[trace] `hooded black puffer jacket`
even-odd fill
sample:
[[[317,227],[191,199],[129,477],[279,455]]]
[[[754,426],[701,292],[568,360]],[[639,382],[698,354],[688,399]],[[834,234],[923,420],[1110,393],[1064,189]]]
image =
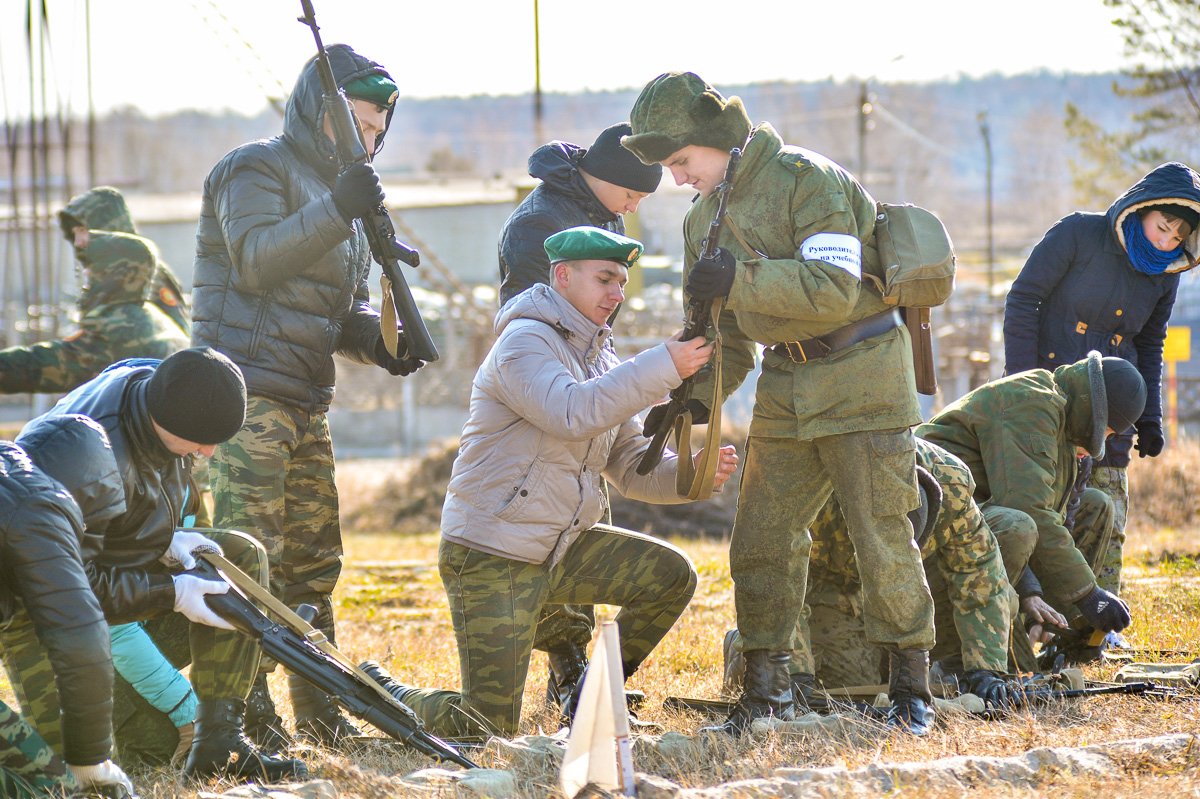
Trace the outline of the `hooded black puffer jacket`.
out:
[[[286,105],[283,135],[249,143],[230,152],[212,169],[205,183],[202,211],[198,227],[193,296],[193,344],[210,346],[229,356],[242,369],[249,393],[266,397],[313,414],[326,411],[332,401],[335,379],[334,352],[363,363],[376,363],[379,314],[370,307],[367,281],[371,260],[368,244],[359,222],[349,225],[338,212],[331,193],[339,167],[333,142],[323,133],[324,106],[315,58],[305,66]],[[361,56],[345,45],[327,47],[335,77],[340,85],[369,74],[387,74],[380,65]]]
[[[1091,350],[1128,360],[1137,367],[1147,386],[1147,401],[1141,420],[1160,422],[1162,417],[1161,388],[1163,345],[1181,274],[1194,266],[1200,254],[1200,230],[1194,230],[1184,244],[1185,254],[1162,274],[1148,275],[1134,269],[1123,244],[1122,222],[1139,207],[1164,203],[1184,205],[1200,212],[1200,175],[1182,163],[1166,163],[1152,170],[1116,200],[1105,213],[1074,213],[1058,221],[1034,248],[1007,296],[1003,324],[1006,374],[1037,368],[1053,369],[1079,361]],[[1105,465],[1127,466],[1132,435],[1123,435],[1109,443]]]
[[[539,148],[530,156],[528,164],[529,174],[542,181],[518,206],[502,228],[499,241],[500,299],[501,305],[536,283],[549,283],[549,260],[544,250],[544,242],[550,235],[575,226],[589,225],[624,234],[624,218],[608,210],[589,188],[580,173],[578,165],[587,149],[566,142],[554,141]]]
[[[71,468],[59,472],[62,483],[43,471],[23,448],[9,442],[0,442],[0,622],[12,618],[19,598],[49,656],[59,692],[63,716],[65,759],[73,765],[94,765],[112,756],[112,667],[108,628],[81,561],[80,544],[86,523],[101,524],[124,509],[124,494],[115,459],[100,426],[85,417],[67,415],[46,424],[35,444],[46,443],[72,452]]]

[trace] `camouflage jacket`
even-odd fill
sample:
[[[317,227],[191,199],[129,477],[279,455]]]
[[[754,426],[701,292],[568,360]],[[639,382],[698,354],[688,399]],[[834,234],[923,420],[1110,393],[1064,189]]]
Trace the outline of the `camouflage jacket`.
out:
[[[1064,515],[1076,474],[1078,447],[1086,447],[1092,436],[1091,400],[1086,360],[1051,371],[1037,369],[1002,378],[975,389],[917,428],[917,434],[949,450],[967,464],[976,482],[975,500],[1024,511],[1037,525],[1038,539],[1030,564],[1034,572],[1042,578],[1047,599],[1058,607],[1066,607],[1091,590],[1096,579],[1064,523]]]
[[[874,240],[875,201],[847,171],[818,153],[785,145],[768,123],[754,129],[735,176],[729,201],[727,223],[719,245],[737,258],[736,275],[720,321],[725,340],[723,398],[733,392],[755,365],[755,341],[766,346],[823,335],[887,309],[877,291],[862,281],[859,271],[882,275]],[[909,336],[901,326],[829,356],[798,365],[786,357],[766,351],[750,435],[807,439],[843,433],[907,427],[920,422]],[[685,220],[685,265],[694,264],[718,204],[716,195],[695,201]],[[707,370],[698,377],[694,397],[711,397],[711,376]],[[846,260],[828,254],[840,246],[860,253]]]
[[[997,542],[972,497],[976,485],[967,466],[945,449],[917,438],[917,462],[934,476],[943,490],[942,503],[932,530],[921,544],[921,556],[926,570],[937,568],[944,579],[953,613],[953,623],[962,644],[962,656],[965,669],[1006,670],[1009,628],[1011,623],[1010,604],[1011,592]],[[853,547],[836,499],[832,496],[811,527],[813,542],[810,561],[810,574],[813,580],[837,586],[844,592],[858,592],[860,583]]]
[[[59,221],[67,240],[73,243],[73,229],[80,224],[92,231],[118,232],[139,235],[122,193],[114,188],[101,185],[75,197],[59,213]],[[149,300],[173,321],[185,335],[190,335],[191,318],[190,309],[178,279],[151,242],[155,257],[155,267],[150,283]]]
[[[151,242],[135,235],[94,231],[87,247],[76,252],[85,269],[87,284],[79,300],[81,316],[78,330],[64,338],[0,350],[0,392],[66,392],[91,379],[112,363],[130,357],[162,358],[189,346],[188,335],[149,300],[150,282],[157,262],[156,249]]]

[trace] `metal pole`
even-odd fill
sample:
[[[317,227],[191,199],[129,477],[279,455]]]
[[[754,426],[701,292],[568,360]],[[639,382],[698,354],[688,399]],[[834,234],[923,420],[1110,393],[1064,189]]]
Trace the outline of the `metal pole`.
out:
[[[990,301],[993,293],[995,281],[995,267],[994,214],[993,173],[993,154],[990,137],[990,127],[988,121],[988,114],[987,110],[981,110],[977,116],[984,145],[986,176],[986,229],[988,253],[987,280],[988,296]]]
[[[539,146],[544,142],[543,127],[543,100],[540,79],[540,38],[539,5],[538,0],[534,0],[534,24],[535,68],[534,113],[535,142],[533,146]]]
[[[97,185],[96,120],[93,87],[93,72],[91,28],[91,0],[86,0],[85,7],[86,64],[87,80],[87,150],[88,188]]]
[[[867,158],[866,141],[869,128],[869,116],[872,110],[868,88],[868,80],[863,80],[860,85],[859,106],[858,157],[858,177],[861,182],[867,183]]]

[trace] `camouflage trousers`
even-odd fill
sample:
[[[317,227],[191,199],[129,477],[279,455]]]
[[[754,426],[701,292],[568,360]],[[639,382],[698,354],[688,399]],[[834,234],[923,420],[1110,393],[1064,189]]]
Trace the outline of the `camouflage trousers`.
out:
[[[10,799],[29,799],[55,793],[68,794],[77,788],[77,784],[61,758],[30,724],[0,700],[0,796]]]
[[[215,525],[247,531],[264,545],[270,565],[270,592],[292,609],[303,602],[317,607],[318,615],[313,624],[334,642],[332,595],[342,567],[342,549],[333,450],[326,414],[310,415],[286,405],[253,394],[248,398],[245,424],[233,438],[217,447],[210,461]]]
[[[796,622],[803,610],[811,540],[808,528],[833,492],[839,500],[863,581],[864,611],[867,637],[872,643],[927,650],[934,646],[933,604],[907,513],[919,504],[915,465],[915,446],[912,431],[906,429],[850,433],[807,441],[761,437],[749,438],[730,550],[730,566],[734,583],[737,621],[746,649],[791,650]]]
[[[244,699],[248,694],[258,667],[260,649],[256,642],[241,633],[191,623],[179,613],[165,613],[146,619],[146,632],[178,669],[191,662],[190,679],[200,701],[230,698]],[[63,741],[58,691],[48,655],[41,645],[27,613],[19,613],[0,635],[6,669],[25,716],[55,751],[62,752]],[[174,750],[179,735],[168,716],[141,698],[117,675],[114,681],[114,732],[119,755],[129,750],[132,761],[165,762]],[[261,546],[247,535],[235,531],[201,529],[223,549],[226,557],[243,571],[266,584],[266,557]],[[187,647],[183,650],[180,643],[186,639]]]
[[[1127,468],[1095,465],[1087,485],[1104,493],[1112,503],[1112,515],[1110,539],[1103,553],[1098,553],[1095,562],[1089,557],[1098,586],[1120,596],[1123,549],[1126,538],[1125,530],[1127,522],[1129,494]],[[1094,520],[1089,523],[1095,528],[1098,523]]]
[[[410,688],[400,696],[435,734],[454,737],[494,734],[513,735],[520,721],[524,688],[537,622],[547,604],[608,604],[622,607],[616,619],[620,631],[621,653],[626,678],[638,667],[671,628],[692,598],[698,577],[690,558],[676,547],[650,537],[606,525],[598,525],[582,533],[556,565],[532,564],[485,553],[443,540],[439,553],[439,567],[448,598],[459,653],[462,692]]]

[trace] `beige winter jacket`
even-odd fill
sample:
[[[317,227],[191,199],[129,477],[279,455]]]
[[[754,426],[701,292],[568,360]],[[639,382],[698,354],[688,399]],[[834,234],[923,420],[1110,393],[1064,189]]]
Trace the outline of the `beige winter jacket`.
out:
[[[675,489],[676,455],[668,451],[655,472],[639,477],[634,469],[648,444],[636,415],[661,400],[682,381],[665,346],[660,344],[620,364],[609,341],[612,329],[595,325],[546,284],[535,285],[500,309],[495,325],[498,338],[474,377],[469,409],[442,514],[442,534],[449,542],[528,563],[556,563],[580,533],[598,523],[604,512],[602,476],[623,495],[638,500],[662,503],[682,502]]]

